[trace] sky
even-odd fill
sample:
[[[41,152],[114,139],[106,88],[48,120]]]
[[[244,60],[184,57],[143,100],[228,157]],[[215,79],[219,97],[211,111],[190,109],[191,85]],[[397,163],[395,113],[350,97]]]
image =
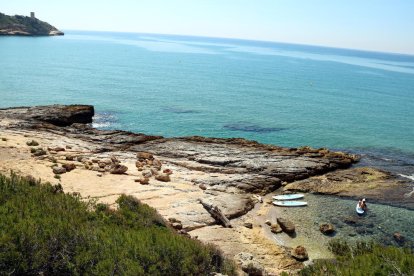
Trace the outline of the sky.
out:
[[[414,0],[217,0],[69,0],[0,0],[0,12],[11,15],[18,14],[28,15],[32,11],[36,12],[36,17],[53,25],[62,30],[85,30],[131,32],[188,35],[260,40],[335,47],[410,54],[414,54]]]

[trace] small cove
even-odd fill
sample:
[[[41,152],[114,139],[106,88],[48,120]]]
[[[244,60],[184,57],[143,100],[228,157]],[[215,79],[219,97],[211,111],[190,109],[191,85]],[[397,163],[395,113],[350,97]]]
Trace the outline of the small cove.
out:
[[[305,194],[304,201],[308,202],[308,207],[271,207],[267,215],[267,219],[275,222],[277,217],[282,217],[287,218],[295,224],[296,228],[296,235],[291,237],[284,233],[278,234],[274,234],[268,233],[277,244],[292,247],[302,245],[306,247],[311,259],[331,258],[332,254],[328,249],[328,242],[334,238],[342,238],[352,243],[361,240],[368,241],[373,240],[382,244],[399,246],[392,236],[396,232],[402,233],[406,240],[405,245],[413,247],[414,235],[413,227],[414,223],[414,211],[406,209],[379,204],[368,203],[369,210],[365,216],[358,216],[355,211],[356,201],[354,200],[325,195]],[[324,223],[330,223],[335,226],[336,232],[334,236],[326,236],[319,231],[319,226]]]

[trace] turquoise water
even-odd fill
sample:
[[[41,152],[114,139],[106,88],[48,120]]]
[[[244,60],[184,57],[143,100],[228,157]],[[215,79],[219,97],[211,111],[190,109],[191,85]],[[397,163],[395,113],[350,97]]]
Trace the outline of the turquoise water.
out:
[[[398,156],[405,174],[413,175],[414,168],[414,56],[402,55],[252,41],[126,33],[79,32],[68,31],[64,37],[0,37],[0,107],[62,103],[82,103],[95,105],[98,114],[94,126],[111,129],[115,128],[171,137],[175,136],[198,135],[220,137],[242,137],[266,143],[297,147],[303,145],[341,149],[382,156],[382,161]]]

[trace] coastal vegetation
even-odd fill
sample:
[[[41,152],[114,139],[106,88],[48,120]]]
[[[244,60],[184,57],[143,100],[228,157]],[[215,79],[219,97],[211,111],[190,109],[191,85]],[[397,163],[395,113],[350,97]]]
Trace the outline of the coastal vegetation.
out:
[[[11,16],[1,13],[0,14],[0,35],[59,35],[63,35],[63,33],[59,31],[54,27],[46,22],[40,20],[34,17],[23,16],[19,15]]]
[[[377,244],[373,242],[367,242],[361,241],[354,244],[351,244],[344,240],[338,239],[334,239],[329,244],[329,248],[336,256],[335,260],[317,260],[314,264],[303,269],[299,274],[304,276],[311,275],[411,275],[414,270],[414,254],[411,248],[403,248],[392,246],[385,246]]]
[[[131,196],[121,195],[117,201],[118,209],[114,210],[107,205],[94,202],[81,200],[80,196],[75,194],[64,194],[61,185],[42,184],[32,177],[23,178],[13,174],[9,177],[0,174],[0,274],[4,274],[89,275],[111,274],[116,275],[208,275],[213,272],[219,272],[229,275],[235,275],[234,264],[225,259],[219,250],[214,247],[175,233],[155,210]]]

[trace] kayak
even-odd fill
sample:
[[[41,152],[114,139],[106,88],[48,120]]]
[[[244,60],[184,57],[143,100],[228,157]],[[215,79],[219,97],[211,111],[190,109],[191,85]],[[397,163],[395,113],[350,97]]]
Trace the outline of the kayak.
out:
[[[356,212],[360,215],[364,214],[365,211],[361,208],[360,208],[358,204],[356,206]]]
[[[273,204],[277,206],[286,207],[291,207],[306,206],[307,204],[307,202],[301,201],[273,201]]]
[[[278,200],[288,200],[299,199],[304,197],[304,194],[287,194],[285,195],[277,195],[272,197],[273,199]]]

